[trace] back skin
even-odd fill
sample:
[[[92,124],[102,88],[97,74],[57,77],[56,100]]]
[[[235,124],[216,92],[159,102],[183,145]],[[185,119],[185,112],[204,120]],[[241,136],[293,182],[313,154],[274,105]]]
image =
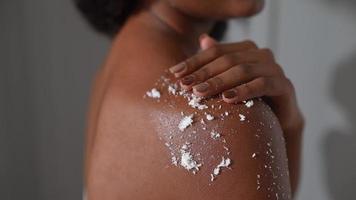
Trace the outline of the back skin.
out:
[[[149,24],[144,20],[151,17],[143,13],[130,19],[113,42],[112,48],[105,64],[98,72],[92,94],[87,140],[86,183],[89,200],[94,199],[147,200],[166,199],[177,200],[182,199],[207,200],[220,199],[224,200],[237,199],[251,200],[256,199],[290,199],[290,186],[286,150],[282,131],[277,119],[269,107],[262,100],[254,100],[254,105],[249,108],[242,104],[229,104],[222,102],[218,96],[205,102],[210,107],[201,112],[187,105],[187,100],[181,96],[168,95],[166,86],[162,86],[161,82],[156,83],[169,67],[190,56],[196,51],[188,42],[179,40],[175,34],[163,28],[159,22]],[[183,168],[172,165],[170,151],[164,143],[168,143],[173,148],[173,152],[179,154],[179,148],[187,142],[191,145],[191,152],[203,164],[195,174]],[[233,160],[229,168],[224,168],[213,182],[210,176],[213,169],[220,163],[222,155]],[[182,118],[181,111],[186,115],[193,113],[195,122],[182,133],[176,126]],[[161,99],[143,98],[145,92],[155,87],[161,91]],[[212,114],[216,119],[206,122],[206,130],[202,129],[202,125],[198,120],[205,117],[204,112]],[[211,139],[211,129],[221,133],[222,137],[218,140]],[[240,121],[239,113],[246,116],[245,121]],[[222,117],[226,110],[230,115]]]

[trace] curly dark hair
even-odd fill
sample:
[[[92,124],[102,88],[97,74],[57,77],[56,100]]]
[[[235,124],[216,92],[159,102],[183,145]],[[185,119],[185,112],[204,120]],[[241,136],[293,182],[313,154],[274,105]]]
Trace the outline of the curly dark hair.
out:
[[[82,14],[88,21],[97,32],[103,33],[110,37],[112,37],[118,32],[125,22],[128,17],[138,8],[139,4],[139,0],[74,0],[75,4]],[[213,37],[218,40],[221,40],[227,28],[227,24],[225,21],[217,22],[210,34]]]

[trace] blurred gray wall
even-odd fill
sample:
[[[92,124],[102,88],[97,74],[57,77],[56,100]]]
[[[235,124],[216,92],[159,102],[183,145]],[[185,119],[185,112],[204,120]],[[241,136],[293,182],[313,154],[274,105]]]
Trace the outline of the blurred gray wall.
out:
[[[89,31],[86,25],[73,6],[70,0],[0,0],[0,121],[0,200],[11,200],[29,199],[38,200],[77,200],[82,198],[82,167],[84,119],[91,80],[96,69],[103,61],[109,42],[105,39]]]
[[[81,199],[83,137],[84,121],[90,84],[96,69],[104,59],[109,46],[109,40],[90,31],[72,5],[70,0],[0,0],[0,199],[8,200],[19,199],[54,200]],[[231,26],[226,38],[227,41],[252,38],[261,46],[268,46],[276,52],[278,60],[295,84],[301,106],[306,116],[307,122],[304,139],[302,179],[298,199],[333,200],[353,199],[356,195],[356,159],[356,120],[356,0],[274,0],[267,2],[267,9],[259,16],[247,21],[235,20],[230,22]]]

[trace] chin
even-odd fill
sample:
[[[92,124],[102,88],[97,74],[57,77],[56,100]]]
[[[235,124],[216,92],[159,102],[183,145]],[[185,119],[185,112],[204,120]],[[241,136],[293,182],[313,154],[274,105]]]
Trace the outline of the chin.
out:
[[[197,0],[191,1],[193,0],[166,0],[174,7],[189,16],[192,16],[198,18],[204,19],[223,20],[227,20],[232,18],[249,17],[257,14],[261,12],[264,8],[265,0]]]

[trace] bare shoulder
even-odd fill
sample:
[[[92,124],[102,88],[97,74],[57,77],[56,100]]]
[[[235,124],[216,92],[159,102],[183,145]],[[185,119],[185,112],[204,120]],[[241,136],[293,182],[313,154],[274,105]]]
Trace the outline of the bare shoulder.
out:
[[[257,99],[244,103],[231,105],[224,102],[218,97],[202,100],[180,91],[163,76],[157,82],[154,78],[135,82],[116,84],[124,79],[115,79],[109,89],[101,110],[98,125],[98,134],[93,154],[93,162],[91,168],[89,187],[92,197],[100,197],[104,194],[112,195],[106,199],[139,199],[144,196],[148,199],[164,198],[169,199],[220,199],[227,200],[239,198],[247,199],[290,199],[290,188],[286,150],[282,132],[276,117],[268,106],[261,100]],[[144,188],[138,192],[136,188]],[[161,77],[156,74],[151,77]]]
[[[108,81],[98,115],[96,135],[89,172],[88,193],[90,199],[156,199],[220,199],[227,200],[239,198],[244,199],[289,199],[290,190],[286,151],[281,129],[277,119],[271,110],[263,101],[253,99],[253,104],[226,104],[218,97],[207,100],[199,100],[186,93],[182,93],[163,75],[166,68],[182,60],[184,56],[177,42],[168,42],[170,38],[160,37],[159,33],[146,33],[144,37],[134,38],[130,34],[142,31],[142,27],[135,30],[124,30],[114,45],[106,65],[110,67],[108,71]]]
[[[166,155],[169,166],[167,170],[174,174],[176,178],[174,187],[189,194],[195,199],[236,199],[237,197],[247,199],[290,199],[290,188],[286,150],[282,132],[277,119],[269,107],[260,98],[239,104],[228,104],[222,101],[220,97],[216,97],[208,99],[200,99],[189,93],[180,91],[175,84],[170,83],[167,79],[161,78],[154,89],[149,91],[146,98],[154,105],[150,111],[150,120],[161,142],[166,148]]]

